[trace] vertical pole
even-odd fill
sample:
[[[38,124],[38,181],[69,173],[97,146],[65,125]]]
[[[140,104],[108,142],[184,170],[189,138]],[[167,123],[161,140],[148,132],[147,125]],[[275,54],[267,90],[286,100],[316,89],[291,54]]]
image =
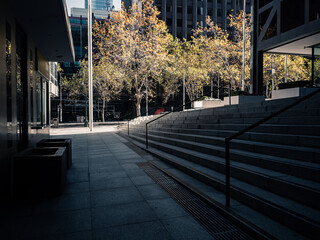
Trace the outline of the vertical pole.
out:
[[[219,72],[217,76],[218,88],[218,93],[217,98],[220,99],[220,85]]]
[[[211,86],[210,97],[213,98],[213,80],[212,78],[210,84],[211,82]]]
[[[148,116],[148,93],[146,90],[146,116]]]
[[[231,82],[229,82],[229,87],[228,91],[229,97],[229,105],[231,105]],[[230,79],[230,81],[231,81],[231,80]]]
[[[183,49],[183,112],[185,109],[185,49]]]
[[[243,3],[243,54],[242,71],[242,76],[241,87],[241,91],[244,91],[245,89],[245,51],[246,45],[245,46],[246,35],[245,28],[246,24],[245,26],[246,18],[246,0],[244,0]]]
[[[271,69],[272,73],[272,78],[271,93],[271,99],[273,94],[274,88],[274,79],[275,69],[273,63],[272,64],[272,71]]]
[[[230,205],[230,159],[229,138],[226,138],[225,141],[225,178],[226,176],[225,183],[225,187],[226,187],[225,191],[226,203],[226,207],[229,207]]]
[[[313,84],[314,82],[314,58],[315,60],[314,53],[314,47],[312,47],[312,57],[311,61],[312,59],[311,66],[311,78]]]
[[[128,137],[129,135],[129,126],[130,120],[128,120]]]
[[[86,96],[85,101],[85,116],[86,114],[85,119],[85,127],[88,127],[88,118],[87,105],[88,101],[87,103],[88,99],[88,95],[86,92],[86,94],[85,98]]]
[[[148,149],[148,125],[146,122],[146,149]]]
[[[62,82],[61,75],[59,72],[60,80],[60,97],[59,112],[59,120],[61,124],[62,122],[62,85],[61,80]]]
[[[93,96],[92,77],[92,17],[91,0],[88,0],[88,69],[89,93],[89,125],[90,131],[93,131]]]
[[[287,53],[285,56],[285,84],[287,81]]]
[[[251,1],[251,36],[252,34],[251,41],[251,47],[250,72],[251,70],[250,79],[250,93],[252,93],[262,95],[263,93],[263,53],[262,51],[258,51],[258,43],[259,45],[258,36],[258,28],[259,30],[258,21],[258,1]]]

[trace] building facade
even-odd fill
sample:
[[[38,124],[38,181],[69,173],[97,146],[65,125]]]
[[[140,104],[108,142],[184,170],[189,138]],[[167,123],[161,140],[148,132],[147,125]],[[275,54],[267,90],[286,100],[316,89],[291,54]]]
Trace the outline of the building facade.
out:
[[[256,94],[263,94],[263,54],[266,52],[270,53],[309,56],[312,60],[312,80],[315,80],[314,59],[320,57],[320,1],[316,0],[301,0],[297,1],[283,0],[261,0],[257,1],[253,1],[252,12],[252,36],[251,87],[251,91]]]
[[[91,1],[92,3],[92,9],[97,10],[112,10],[113,8],[113,0],[93,0]],[[88,0],[85,0],[85,7],[87,10],[88,6]]]
[[[196,29],[198,24],[204,27],[207,16],[208,16],[221,27],[228,30],[228,21],[227,16],[231,14],[232,12],[236,12],[243,9],[243,0],[155,0],[155,4],[158,8],[161,13],[159,18],[166,22],[169,30],[174,37],[189,39],[192,34],[192,29]],[[127,9],[132,5],[133,0],[123,0],[124,4]],[[246,12],[250,12],[251,4],[251,0],[246,0]]]
[[[88,10],[83,8],[71,8],[71,16],[69,16],[69,20],[71,28],[73,42],[75,53],[75,62],[61,62],[60,64],[64,72],[64,76],[70,77],[80,69],[80,61],[87,58],[88,34],[88,19],[87,21]],[[110,12],[103,10],[93,10],[93,19],[101,21],[105,19],[110,17]]]
[[[35,146],[36,142],[44,138],[49,137],[50,125],[50,96],[56,91],[52,85],[57,85],[53,75],[51,78],[50,67],[49,61],[73,61],[74,57],[70,26],[67,20],[67,11],[63,0],[57,1],[51,0],[43,2],[32,0],[28,1],[16,0],[2,2],[0,10],[0,99],[1,106],[0,114],[0,196],[7,196],[9,191],[10,181],[10,167],[12,155],[26,148]],[[47,18],[48,14],[56,16],[55,18]]]

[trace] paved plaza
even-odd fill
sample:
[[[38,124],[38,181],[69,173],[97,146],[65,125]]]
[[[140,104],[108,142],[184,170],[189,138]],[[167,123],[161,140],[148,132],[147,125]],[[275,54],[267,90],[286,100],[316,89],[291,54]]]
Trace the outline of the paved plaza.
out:
[[[92,133],[87,128],[79,127],[51,129],[51,138],[72,138],[73,144],[73,164],[67,175],[68,183],[67,188],[63,195],[59,197],[31,203],[11,203],[2,210],[0,225],[2,239],[119,239],[212,239],[211,235],[190,215],[178,204],[135,163],[151,160],[152,156],[145,154],[139,154],[131,148],[129,142],[117,134],[117,125],[95,127]]]

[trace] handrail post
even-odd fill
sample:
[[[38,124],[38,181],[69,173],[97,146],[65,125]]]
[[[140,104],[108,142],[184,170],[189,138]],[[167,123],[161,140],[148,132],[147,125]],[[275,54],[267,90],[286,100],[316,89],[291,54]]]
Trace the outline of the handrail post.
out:
[[[231,139],[227,138],[225,140],[225,178],[226,176],[225,183],[225,187],[226,207],[230,207],[230,145],[229,147],[230,140]]]
[[[129,126],[130,120],[128,120],[128,137],[129,135]]]
[[[146,149],[148,149],[148,123],[146,123]]]

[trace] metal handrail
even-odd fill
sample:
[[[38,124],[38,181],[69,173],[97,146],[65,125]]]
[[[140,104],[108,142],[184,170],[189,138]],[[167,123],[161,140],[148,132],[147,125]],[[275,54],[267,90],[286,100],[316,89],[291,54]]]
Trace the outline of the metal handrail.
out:
[[[197,101],[205,96],[205,95],[213,93],[215,91],[209,91],[202,95],[204,96],[199,97],[194,100],[188,102],[173,109],[169,112],[166,113],[162,115],[157,118],[153,119],[146,123],[146,142],[145,140],[146,145],[146,149],[148,149],[148,124],[149,124],[162,118],[163,117],[168,115],[175,111],[184,107],[189,104],[194,102]]]
[[[279,110],[260,120],[246,128],[240,131],[229,137],[225,137],[225,153],[226,181],[225,179],[226,185],[226,190],[225,188],[226,194],[226,206],[229,207],[230,205],[230,145],[230,141],[245,133],[254,128],[265,122],[278,115],[293,107],[319,93],[320,93],[320,89],[318,89],[311,93],[286,106]]]

